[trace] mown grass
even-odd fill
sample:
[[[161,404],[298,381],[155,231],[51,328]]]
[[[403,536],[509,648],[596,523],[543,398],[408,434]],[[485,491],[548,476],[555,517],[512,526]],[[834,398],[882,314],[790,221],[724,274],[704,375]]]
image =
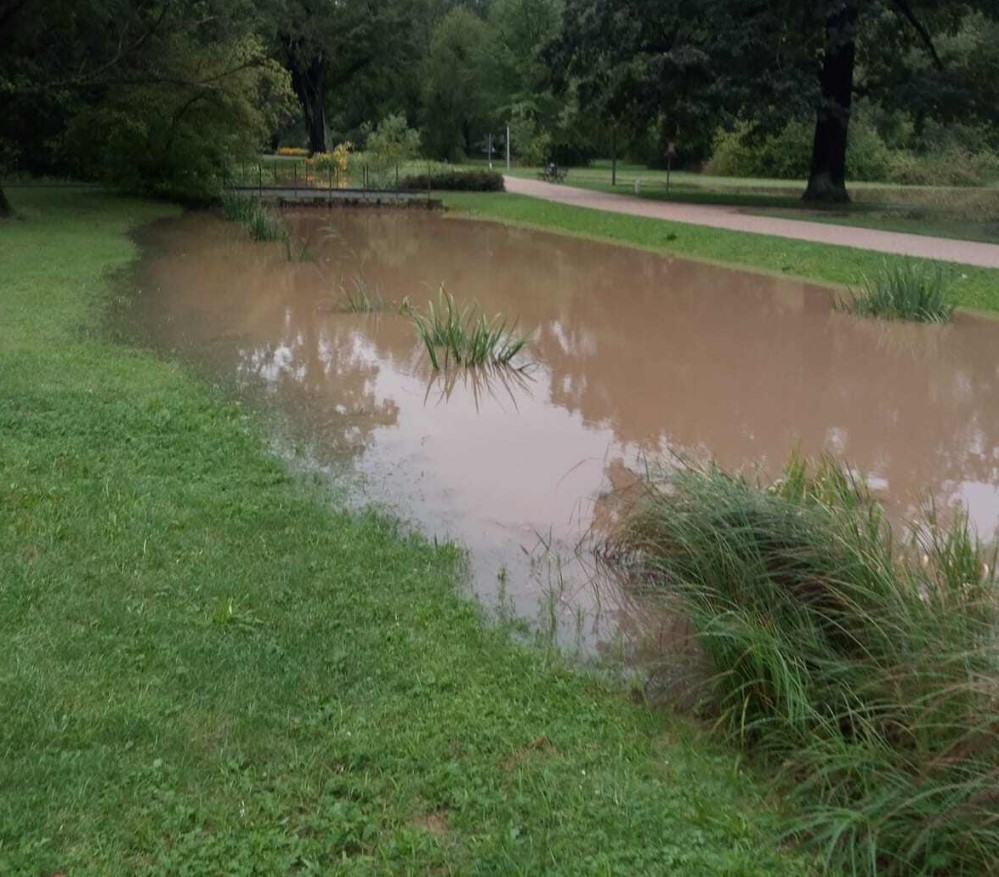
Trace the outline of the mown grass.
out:
[[[274,461],[247,415],[176,366],[105,340],[98,323],[111,294],[104,275],[135,256],[127,228],[170,212],[164,207],[88,193],[17,193],[23,220],[0,224],[0,631],[0,703],[0,873],[7,875],[305,875],[309,874],[614,875],[808,875],[812,867],[776,849],[780,820],[768,789],[683,721],[626,703],[613,685],[576,672],[552,651],[517,645],[455,589],[457,552],[405,536],[382,516],[338,512]]]
[[[935,187],[877,183],[848,183],[853,201],[849,205],[818,206],[801,201],[807,182],[759,178],[729,178],[681,171],[671,173],[671,186],[666,189],[666,171],[619,163],[617,186],[612,186],[610,162],[598,161],[589,167],[570,169],[568,185],[612,193],[635,194],[647,199],[679,203],[736,206],[757,214],[809,221],[994,243],[999,242],[999,188]],[[534,168],[514,168],[511,175],[534,179],[538,170]]]
[[[415,312],[413,318],[417,333],[423,342],[433,369],[440,370],[452,365],[471,367],[514,367],[514,361],[527,344],[528,337],[516,334],[516,326],[499,314],[490,320],[472,304],[460,309],[451,294],[441,287],[436,303],[429,301],[425,313]],[[527,362],[517,367],[523,369]]]
[[[704,227],[564,205],[512,194],[449,193],[443,196],[449,210],[472,216],[512,223],[527,227],[559,231],[595,239],[627,244],[656,252],[685,256],[720,263],[736,265],[847,287],[856,286],[866,277],[875,275],[886,261],[890,264],[907,261],[906,257],[886,257],[882,254],[863,250]],[[999,310],[999,270],[962,265],[947,265],[955,280],[950,290],[950,302],[955,305],[983,310]],[[937,263],[930,260],[912,259],[914,263],[931,270]]]
[[[610,544],[611,554],[640,584],[669,595],[691,619],[716,672],[712,692],[720,727],[782,767],[799,813],[798,832],[822,851],[823,858],[856,875],[985,875],[999,872],[999,736],[999,642],[999,594],[995,550],[981,546],[961,516],[947,529],[929,517],[905,539],[898,538],[865,488],[833,460],[811,464],[793,459],[781,481],[765,486],[714,468],[670,470],[651,480]]]
[[[886,263],[873,278],[866,279],[860,289],[853,291],[840,303],[843,308],[857,315],[883,319],[933,323],[945,323],[952,318],[954,307],[948,300],[948,280],[943,270],[938,266],[931,269],[910,263]]]

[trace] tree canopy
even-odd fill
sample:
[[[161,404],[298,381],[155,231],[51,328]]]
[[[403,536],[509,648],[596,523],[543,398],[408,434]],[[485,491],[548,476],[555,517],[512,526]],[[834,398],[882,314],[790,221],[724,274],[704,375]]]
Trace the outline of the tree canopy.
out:
[[[661,161],[668,143],[676,143],[681,163],[696,165],[713,153],[722,131],[747,142],[812,125],[811,145],[796,146],[809,170],[808,198],[844,201],[859,100],[866,131],[885,143],[911,150],[928,149],[945,135],[962,148],[996,150],[999,97],[999,0],[773,0],[748,4],[741,0],[21,0],[0,0],[0,173],[14,169],[108,179],[140,191],[190,197],[207,197],[233,162],[269,144],[290,143],[323,153],[342,140],[363,141],[389,118],[392,130],[417,128],[427,156],[452,160],[480,154],[485,137],[512,128],[514,150],[527,162],[580,158],[621,148],[640,160]]]

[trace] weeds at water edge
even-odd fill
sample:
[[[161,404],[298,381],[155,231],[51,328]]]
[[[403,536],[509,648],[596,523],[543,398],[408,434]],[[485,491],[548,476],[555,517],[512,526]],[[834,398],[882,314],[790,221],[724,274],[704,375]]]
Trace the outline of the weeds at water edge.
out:
[[[246,226],[252,239],[259,241],[288,241],[287,229],[276,215],[262,206],[257,198],[232,190],[225,190],[222,196],[222,208],[227,219],[238,222]]]
[[[678,598],[715,670],[713,697],[721,729],[783,769],[800,815],[795,836],[821,850],[827,863],[856,875],[973,875],[999,872],[999,666],[996,553],[980,543],[963,516],[946,529],[929,514],[905,541],[896,539],[881,507],[847,470],[828,458],[813,464],[793,458],[780,482],[764,486],[715,468],[674,470],[650,480],[608,548],[608,556],[644,585]]]
[[[929,268],[914,262],[899,262],[893,263],[885,261],[878,275],[871,279],[866,279],[860,291],[851,291],[850,297],[841,304],[844,309],[858,315],[886,319],[933,323],[945,323],[952,318],[954,306],[947,301],[948,283],[942,267]]]
[[[453,296],[441,286],[436,302],[430,300],[426,313],[414,313],[413,318],[416,329],[426,348],[432,366],[436,371],[452,363],[469,367],[488,366],[513,366],[513,361],[526,345],[528,336],[516,335],[516,324],[509,324],[506,318],[498,314],[490,320],[471,305],[459,310]]]

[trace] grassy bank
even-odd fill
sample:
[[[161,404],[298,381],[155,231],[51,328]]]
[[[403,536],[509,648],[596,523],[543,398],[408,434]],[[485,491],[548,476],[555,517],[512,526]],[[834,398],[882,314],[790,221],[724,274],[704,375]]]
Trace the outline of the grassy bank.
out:
[[[333,511],[283,471],[238,408],[224,403],[180,368],[101,339],[100,314],[110,295],[104,273],[134,258],[128,227],[169,211],[161,207],[88,193],[33,192],[17,198],[24,219],[0,225],[0,630],[5,647],[0,660],[0,873],[7,875],[245,875],[320,874],[805,875],[811,869],[777,851],[778,819],[765,789],[741,771],[730,751],[712,749],[683,721],[630,704],[608,685],[578,673],[548,652],[513,645],[503,630],[483,625],[479,609],[455,591],[456,552],[400,536],[391,520]]]
[[[878,274],[885,262],[896,263],[906,260],[868,251],[624,215],[553,203],[514,194],[451,193],[444,197],[449,209],[468,215],[636,246],[653,251],[748,267],[838,285],[859,286],[865,278]],[[949,266],[948,271],[954,282],[950,291],[954,305],[985,310],[999,310],[999,271],[968,266]],[[927,260],[909,260],[932,268],[936,263]]]
[[[637,583],[666,595],[689,616],[715,669],[718,724],[781,767],[799,811],[802,830],[849,874],[882,877],[985,875],[999,870],[999,832],[996,819],[999,709],[999,656],[995,634],[999,613],[995,548],[982,545],[960,515],[946,530],[931,517],[914,524],[911,535],[893,529],[878,502],[838,463],[828,458],[812,464],[794,458],[778,482],[761,484],[711,468],[655,472],[608,547],[609,556],[632,568]]]
[[[596,161],[589,167],[572,169],[567,180],[569,185],[611,193],[634,194],[638,191],[643,198],[677,203],[734,206],[752,214],[993,243],[999,242],[999,187],[924,186],[855,182],[849,184],[852,201],[849,205],[814,206],[801,201],[807,181],[725,177],[679,171],[670,174],[670,185],[667,190],[666,171],[626,164],[619,164],[616,187],[612,185],[612,174],[609,161]],[[512,175],[534,179],[538,173],[536,168],[513,168]]]

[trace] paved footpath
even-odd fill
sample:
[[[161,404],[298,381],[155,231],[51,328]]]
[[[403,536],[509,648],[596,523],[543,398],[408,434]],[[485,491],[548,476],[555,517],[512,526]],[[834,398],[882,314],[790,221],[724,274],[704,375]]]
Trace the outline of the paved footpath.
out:
[[[892,254],[906,255],[989,268],[999,268],[999,245],[788,219],[753,215],[734,207],[695,205],[661,202],[625,195],[614,194],[507,176],[505,180],[507,191],[569,205],[643,217],[840,246],[845,246]]]

